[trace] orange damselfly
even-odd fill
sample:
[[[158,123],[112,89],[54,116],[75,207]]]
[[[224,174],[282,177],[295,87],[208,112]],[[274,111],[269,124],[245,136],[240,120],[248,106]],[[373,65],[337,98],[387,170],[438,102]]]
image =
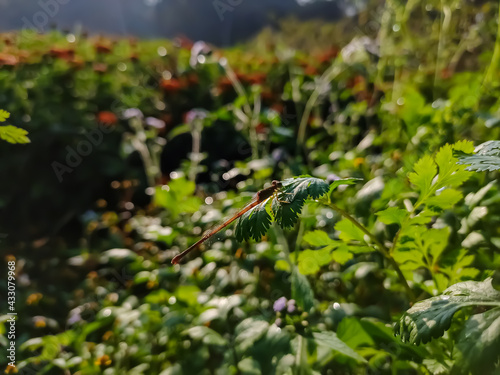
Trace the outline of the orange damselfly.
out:
[[[236,213],[231,217],[213,229],[209,231],[200,239],[195,243],[172,259],[172,264],[178,264],[182,259],[186,255],[194,249],[213,236],[218,232],[226,227],[247,212],[275,194],[282,186],[282,183],[276,180],[273,180],[270,186],[257,192],[253,199],[243,208]]]

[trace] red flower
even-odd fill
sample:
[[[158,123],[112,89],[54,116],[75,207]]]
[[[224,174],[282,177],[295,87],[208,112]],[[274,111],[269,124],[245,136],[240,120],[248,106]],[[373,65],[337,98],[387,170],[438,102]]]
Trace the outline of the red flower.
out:
[[[336,58],[339,52],[339,49],[336,47],[331,47],[331,48],[324,52],[316,56],[318,62],[323,63],[327,63]]]
[[[173,93],[177,92],[181,89],[182,89],[184,85],[181,81],[175,78],[170,78],[172,79],[162,79],[160,83],[160,87],[165,91],[169,93]]]
[[[318,75],[319,72],[318,72],[317,68],[311,65],[307,65],[304,71],[306,75]]]
[[[112,112],[108,111],[102,111],[97,114],[97,121],[100,123],[107,125],[113,125],[117,123],[118,119],[116,115]]]
[[[57,48],[55,47],[50,49],[49,53],[51,57],[62,59],[69,61],[73,60],[74,56],[75,56],[75,52],[73,49],[65,48]]]
[[[105,73],[107,70],[107,65],[103,63],[94,63],[93,68],[95,72],[101,73]]]
[[[97,53],[103,54],[107,54],[111,52],[112,50],[111,46],[110,46],[106,44],[100,43],[96,43],[94,47],[95,47]]]
[[[224,76],[217,82],[217,89],[218,93],[224,93],[233,89],[233,86],[231,81],[228,77]]]

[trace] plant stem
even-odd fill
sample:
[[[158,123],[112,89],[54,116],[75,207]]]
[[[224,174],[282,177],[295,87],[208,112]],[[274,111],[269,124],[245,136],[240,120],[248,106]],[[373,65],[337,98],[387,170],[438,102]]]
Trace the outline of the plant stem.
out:
[[[312,110],[325,87],[327,85],[337,77],[343,70],[342,68],[337,65],[337,62],[334,62],[332,66],[328,68],[320,78],[313,92],[309,98],[305,106],[301,119],[298,132],[297,139],[297,145],[300,151],[305,148],[305,136],[307,124],[310,115]]]
[[[365,234],[369,237],[378,248],[380,253],[387,259],[392,266],[396,272],[400,281],[403,285],[411,301],[415,301],[415,296],[407,281],[397,263],[390,253],[389,249],[384,245],[371,233],[360,223],[353,217],[348,213],[333,203],[330,202],[326,204],[331,208],[338,212],[344,217],[350,221]]]

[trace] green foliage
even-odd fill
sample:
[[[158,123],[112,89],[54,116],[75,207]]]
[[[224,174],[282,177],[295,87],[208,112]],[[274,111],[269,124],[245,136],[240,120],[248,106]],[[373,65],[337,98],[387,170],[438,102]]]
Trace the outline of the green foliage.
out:
[[[460,372],[491,373],[498,350],[498,301],[488,302],[490,287],[458,291],[462,281],[484,279],[500,268],[500,235],[495,224],[500,216],[500,190],[492,174],[468,173],[459,162],[463,155],[473,157],[472,145],[499,138],[500,87],[495,76],[498,5],[467,3],[371,2],[361,14],[327,28],[290,20],[280,38],[268,31],[256,42],[207,54],[204,62],[192,67],[189,43],[157,40],[110,39],[61,34],[11,33],[0,37],[0,107],[9,108],[30,132],[30,147],[11,147],[3,141],[0,245],[6,261],[16,256],[16,276],[23,286],[17,289],[17,320],[19,372],[46,374],[257,374],[373,373],[394,375]],[[243,206],[248,191],[256,191],[274,178],[286,183],[281,192],[242,217],[234,235],[230,228],[178,267],[168,261],[220,220]],[[99,130],[103,136],[81,160],[59,181],[49,167],[55,161],[67,165],[68,147],[76,150]],[[418,346],[394,336],[390,324],[396,320],[405,337],[420,337]],[[0,345],[6,344],[7,318],[0,318]],[[242,245],[236,239],[255,239]],[[362,31],[362,38],[346,36]]]
[[[31,142],[27,136],[28,132],[26,130],[10,125],[2,125],[0,128],[0,138],[10,143],[15,144],[23,144]],[[0,110],[0,122],[4,122],[10,117],[10,113],[4,110]]]
[[[464,165],[468,165],[467,170],[479,172],[484,171],[494,171],[500,169],[500,141],[488,141],[476,147],[473,154],[469,151],[460,153],[457,155],[459,159],[458,163]]]
[[[492,279],[490,278],[482,282],[465,282],[456,284],[445,290],[441,295],[418,302],[400,318],[394,329],[396,334],[401,335],[401,339],[412,344],[428,343],[432,338],[437,338],[443,336],[444,332],[450,328],[453,317],[458,310],[468,307],[475,306],[495,307],[485,312],[476,314],[467,320],[458,338],[455,354],[456,366],[459,372],[466,373],[472,369],[476,371],[480,368],[491,370],[500,356],[497,349],[500,342],[500,293],[492,287]]]

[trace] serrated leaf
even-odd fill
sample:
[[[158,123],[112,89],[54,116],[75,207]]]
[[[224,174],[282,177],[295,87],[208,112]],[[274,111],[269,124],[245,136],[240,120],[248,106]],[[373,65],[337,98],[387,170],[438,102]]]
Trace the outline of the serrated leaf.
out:
[[[441,209],[442,210],[450,209],[451,208],[462,199],[463,196],[461,192],[455,189],[450,188],[443,190],[440,194],[431,197],[425,202],[428,207],[432,208],[432,207]]]
[[[466,323],[456,343],[454,355],[456,359],[455,369],[462,373],[474,370],[474,373],[489,373],[494,367],[500,358],[500,308],[495,308],[483,313],[472,316]]]
[[[321,267],[330,263],[332,259],[330,254],[333,247],[325,247],[318,250],[305,250],[300,252],[298,256],[298,268],[300,273],[304,275],[314,274],[319,271]]]
[[[309,283],[306,276],[301,274],[296,268],[293,268],[291,276],[291,292],[292,298],[296,301],[297,305],[301,307],[304,311],[308,312],[312,308],[314,304],[314,297],[313,292]]]
[[[328,193],[330,194],[340,186],[345,185],[353,185],[360,181],[364,180],[363,179],[357,178],[345,178],[343,179],[339,179],[332,182],[329,187]]]
[[[236,239],[241,242],[252,238],[257,241],[260,240],[263,235],[265,235],[271,224],[272,219],[266,208],[268,200],[264,201],[244,214],[243,214],[238,221],[235,232]]]
[[[396,224],[401,225],[403,221],[409,213],[406,210],[395,207],[391,207],[387,209],[376,213],[376,214],[381,222],[387,225],[394,224]]]
[[[4,110],[0,109],[0,122],[4,122],[10,117],[10,113]]]
[[[287,179],[282,182],[283,186],[281,189],[277,199],[273,199],[272,208],[275,220],[282,228],[288,228],[293,226],[296,222],[304,204],[307,198],[316,199],[328,192],[329,188],[329,184],[323,180],[308,176],[302,176],[297,178]]]
[[[458,159],[453,156],[453,149],[456,145],[452,146],[447,144],[440,149],[436,155],[435,160],[439,168],[439,172],[438,179],[436,183],[438,189],[447,186],[458,187],[470,177],[470,172],[465,171],[465,167],[457,164]]]
[[[331,245],[335,244],[335,241],[330,238],[326,232],[320,230],[316,230],[314,231],[308,232],[304,234],[303,239],[306,242],[311,246],[320,247]]]
[[[335,332],[330,331],[328,332],[314,332],[313,337],[316,344],[322,346],[327,347],[331,349],[355,360],[358,362],[366,362],[366,360],[344,342],[338,338]]]
[[[29,133],[25,130],[11,125],[6,125],[4,126],[0,126],[0,138],[10,143],[15,144],[23,144],[30,143],[29,137],[25,136]]]
[[[500,169],[500,141],[488,141],[476,147],[474,155],[468,155],[471,153],[466,151],[457,154],[458,158],[458,164],[468,165],[467,170],[479,172],[484,171],[494,171]]]
[[[343,219],[337,223],[334,228],[340,232],[339,238],[345,242],[348,242],[354,240],[364,242],[364,235],[363,231],[354,225],[349,219]]]
[[[414,166],[414,171],[408,175],[410,182],[419,188],[421,195],[426,195],[430,190],[432,182],[437,173],[437,168],[435,163],[431,156],[425,154]]]
[[[396,324],[394,328],[395,333],[400,335],[403,342],[408,342],[412,344],[417,344],[429,342],[433,338],[441,337],[450,326],[453,315],[460,309],[469,306],[480,306],[485,303],[489,305],[496,302],[500,307],[500,292],[494,289],[491,283],[492,279],[489,278],[482,282],[467,281],[453,285],[444,291],[442,295],[436,296],[417,303],[407,311],[403,315]]]

